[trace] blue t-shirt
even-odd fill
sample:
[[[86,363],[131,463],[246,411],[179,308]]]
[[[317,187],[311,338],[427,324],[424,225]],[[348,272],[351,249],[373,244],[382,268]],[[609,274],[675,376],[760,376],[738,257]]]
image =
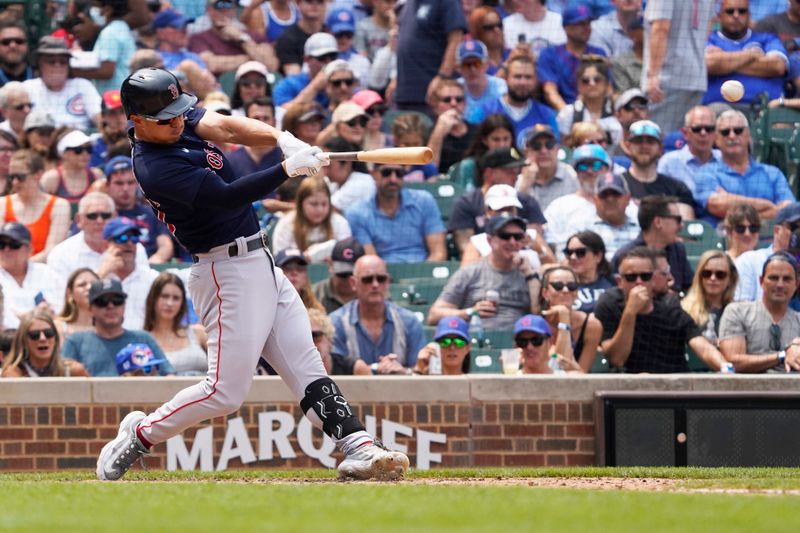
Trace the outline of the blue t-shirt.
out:
[[[402,188],[400,206],[394,216],[390,217],[378,208],[375,194],[369,199],[352,206],[345,213],[353,235],[362,245],[373,244],[378,255],[386,262],[418,262],[425,261],[428,255],[426,236],[445,232],[440,212],[433,196],[426,191]]]
[[[176,51],[177,52],[162,50],[155,50],[161,56],[164,63],[164,68],[168,70],[175,70],[180,63],[185,60],[189,60],[194,62],[203,69],[208,69],[206,62],[197,54],[188,50]]]
[[[273,89],[272,96],[274,102],[276,106],[282,105],[294,99],[310,82],[310,76],[306,71],[302,73],[286,77],[280,80]],[[314,100],[324,108],[327,108],[329,103],[328,97],[325,91],[319,91]]]
[[[130,28],[124,20],[113,20],[100,33],[93,49],[98,56],[99,62],[110,61],[115,62],[115,69],[111,78],[107,80],[94,80],[95,86],[101,96],[106,90],[119,89],[129,73],[129,62],[136,50],[136,41]]]
[[[738,80],[743,84],[745,92],[741,102],[746,103],[752,102],[762,93],[766,91],[771,99],[779,98],[783,93],[784,76],[770,77],[759,77],[745,74],[735,71],[722,75],[714,76],[708,75],[708,88],[703,99],[704,104],[719,102],[724,102],[720,90],[723,83],[728,80]],[[782,58],[788,70],[789,62],[787,52],[777,36],[767,33],[759,33],[748,30],[746,35],[741,40],[735,41],[726,37],[719,31],[710,34],[706,46],[715,46],[726,52],[740,51],[750,48],[760,48],[767,55],[777,55]]]
[[[479,124],[486,116],[484,110],[484,106],[500,100],[502,96],[506,94],[508,90],[505,80],[492,76],[488,76],[488,81],[486,89],[483,94],[476,98],[470,94],[467,88],[463,77],[456,80],[465,88],[466,102],[464,117],[465,121],[472,124]]]
[[[541,85],[547,82],[555,83],[561,96],[567,104],[573,104],[577,96],[577,86],[576,73],[580,63],[580,58],[576,56],[566,48],[566,44],[546,47],[540,53],[537,63],[537,76]],[[606,56],[605,50],[591,45],[587,45],[584,54],[592,54]]]
[[[510,120],[514,127],[515,142],[515,146],[520,147],[525,146],[526,137],[529,130],[538,124],[544,124],[551,127],[558,141],[560,137],[559,129],[556,118],[556,114],[553,109],[535,100],[529,100],[529,104],[528,111],[521,117],[517,117],[508,106],[502,97],[491,102],[485,103],[483,107],[485,117],[487,117],[492,114],[499,113],[504,115]]]
[[[116,354],[129,344],[143,343],[150,347],[156,359],[162,359],[166,361],[159,364],[158,371],[160,375],[174,374],[175,370],[153,337],[145,331],[133,330],[124,330],[123,334],[113,339],[100,338],[94,331],[85,331],[73,333],[66,338],[62,351],[63,357],[73,359],[83,364],[91,377],[115,377],[119,375],[116,364]]]
[[[185,128],[178,141],[172,145],[153,144],[136,139],[133,149],[133,163],[135,176],[147,200],[157,213],[157,218],[165,222],[168,228],[191,253],[203,253],[217,246],[231,242],[241,236],[249,236],[259,231],[260,227],[250,202],[256,199],[243,199],[239,206],[226,209],[216,205],[198,205],[196,201],[199,191],[204,187],[218,186],[220,181],[229,184],[238,179],[221,149],[197,136],[194,129],[205,113],[203,109],[190,108],[185,115]]]

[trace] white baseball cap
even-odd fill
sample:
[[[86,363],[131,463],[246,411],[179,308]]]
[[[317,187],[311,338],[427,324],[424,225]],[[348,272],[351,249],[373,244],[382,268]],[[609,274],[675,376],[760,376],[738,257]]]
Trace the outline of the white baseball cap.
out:
[[[92,139],[80,130],[74,130],[60,139],[57,144],[57,151],[59,156],[63,156],[64,152],[68,149],[75,148],[89,144],[93,144]]]
[[[236,71],[234,76],[235,82],[239,81],[241,77],[248,73],[253,72],[263,75],[263,76],[268,79],[269,73],[265,65],[257,61],[247,61],[239,66]]]
[[[504,184],[497,184],[490,187],[484,195],[484,204],[494,211],[510,207],[522,208],[522,204],[519,200],[517,192],[512,186]]]
[[[338,49],[335,37],[328,33],[320,32],[312,35],[307,39],[304,45],[304,55],[307,56],[317,57],[332,53],[338,52]]]

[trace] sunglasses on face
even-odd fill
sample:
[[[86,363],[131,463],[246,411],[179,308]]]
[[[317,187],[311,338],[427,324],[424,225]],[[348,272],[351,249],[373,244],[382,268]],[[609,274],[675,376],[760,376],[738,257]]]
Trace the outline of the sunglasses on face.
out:
[[[0,40],[0,44],[4,46],[10,46],[11,44],[15,44],[19,46],[25,45],[28,42],[23,38],[8,38]]]
[[[127,233],[112,238],[113,242],[120,244],[124,244],[130,242],[135,244],[140,242],[140,236],[135,234],[127,234]]]
[[[267,84],[267,80],[260,78],[256,78],[252,79],[244,79],[239,82],[241,87],[265,87]]]
[[[508,241],[512,239],[518,242],[520,242],[524,240],[526,236],[524,232],[498,232],[496,236],[500,239],[504,241]]]
[[[326,54],[316,57],[317,60],[324,63],[330,62],[338,58],[338,53],[336,52],[332,52],[327,54]]]
[[[102,220],[108,220],[113,217],[113,213],[109,212],[93,212],[91,213],[86,213],[84,216],[89,220],[94,221],[98,219],[98,218],[102,218]]]
[[[174,117],[166,119],[159,119],[147,117],[142,117],[147,121],[153,123],[154,123],[159,126],[163,126],[170,125],[177,119],[180,117]]]
[[[629,282],[634,282],[638,279],[641,279],[641,281],[646,282],[650,281],[652,279],[654,272],[639,272],[637,273],[633,273],[621,274],[622,278]]]
[[[7,176],[7,180],[8,182],[12,182],[15,180],[22,182],[26,180],[29,174],[25,174],[15,173],[13,174],[8,174]]]
[[[568,248],[564,248],[563,251],[564,256],[569,259],[574,255],[576,258],[581,259],[587,256],[588,250],[585,246],[580,248],[574,248],[572,249]]]
[[[623,106],[623,109],[629,112],[637,110],[644,110],[648,108],[647,104],[643,102],[631,102]]]
[[[528,146],[534,151],[538,151],[543,148],[547,148],[548,150],[552,150],[556,145],[556,141],[552,139],[545,141],[535,141],[531,142]]]
[[[312,331],[312,339],[315,343],[316,342],[320,340],[324,337],[324,332],[320,331]]]
[[[733,132],[735,136],[741,136],[745,129],[744,127],[735,127],[733,128],[728,128],[720,129],[719,132],[723,137],[727,137],[729,136],[731,132]]]
[[[387,110],[388,109],[384,106],[380,105],[375,105],[371,106],[365,111],[368,115],[373,116],[382,116]]]
[[[603,170],[607,166],[603,162],[595,160],[591,162],[581,162],[576,165],[576,170],[579,172],[585,172],[589,170],[596,172]]]
[[[114,296],[106,297],[101,297],[95,300],[92,304],[98,307],[107,307],[110,305],[117,307],[124,305],[125,301],[124,297],[118,295]]]
[[[337,273],[334,275],[338,278],[343,279],[347,279],[351,277],[352,275],[352,273]]]
[[[703,270],[701,274],[703,279],[710,279],[713,277],[718,280],[722,281],[726,279],[728,275],[728,271],[714,270]]]
[[[682,224],[682,215],[664,214],[666,215],[659,215],[660,218],[665,218],[674,220],[677,224]]]
[[[377,281],[377,283],[382,284],[386,283],[389,279],[389,275],[371,275],[367,276],[364,276],[360,278],[361,283],[366,285],[370,285]]]
[[[541,346],[544,342],[546,337],[542,336],[535,336],[530,338],[519,338],[515,339],[515,343],[517,347],[524,349],[530,344],[533,346],[537,347]]]
[[[81,146],[79,147],[70,148],[66,149],[77,155],[80,155],[84,153],[91,153],[91,147],[89,146]]]
[[[444,338],[437,341],[439,345],[443,348],[447,348],[451,346],[455,346],[457,348],[461,348],[466,347],[467,343],[464,339],[458,338],[453,338],[447,337],[449,338]]]
[[[499,21],[495,23],[484,24],[480,27],[484,32],[488,32],[493,30],[496,29],[502,29],[504,24],[500,21]]]
[[[363,127],[367,126],[368,118],[364,116],[359,116],[345,122],[349,127],[353,128],[358,127]]]
[[[746,231],[752,234],[756,234],[760,233],[760,226],[755,224],[751,225],[745,225],[735,225],[733,228],[734,232],[738,234],[744,234]]]
[[[461,63],[461,68],[466,69],[476,69],[481,67],[483,63],[482,62],[478,60],[479,61],[466,61]]]
[[[18,111],[22,111],[25,109],[32,109],[34,106],[34,104],[30,102],[24,102],[26,103],[21,103],[14,106],[13,107],[14,110]]]
[[[702,132],[707,133],[715,133],[716,129],[715,125],[696,125],[689,128],[692,133],[699,134]]]
[[[574,292],[579,288],[579,284],[576,282],[565,282],[567,283],[557,281],[553,281],[549,283],[552,289],[558,292],[563,291],[565,287],[569,292]]]
[[[450,104],[455,103],[460,103],[464,102],[465,97],[463,96],[443,96],[445,97],[440,97],[439,100],[444,103]]]
[[[353,85],[354,83],[354,78],[342,78],[344,79],[330,80],[329,81],[330,84],[336,87],[349,87]]]
[[[392,167],[382,167],[379,172],[383,178],[387,178],[393,175],[399,178],[403,177],[405,173],[402,168]]]
[[[8,248],[12,250],[18,250],[24,245],[20,242],[14,241],[0,241],[0,250],[4,250],[4,249]]]
[[[725,14],[730,15],[738,14],[743,15],[748,14],[749,12],[749,8],[745,7],[740,7],[738,8],[727,8],[724,10]]]
[[[585,85],[594,84],[599,84],[604,82],[607,80],[601,76],[585,76],[580,79],[581,83]]]
[[[46,329],[33,330],[29,330],[27,333],[28,338],[32,341],[39,341],[42,335],[47,339],[51,339],[55,337],[57,331],[53,328],[44,328]]]

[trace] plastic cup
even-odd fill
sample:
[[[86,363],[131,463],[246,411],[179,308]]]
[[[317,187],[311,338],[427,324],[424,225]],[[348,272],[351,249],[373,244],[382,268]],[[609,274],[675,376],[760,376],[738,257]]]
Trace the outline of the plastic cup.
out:
[[[520,350],[516,347],[511,349],[505,349],[501,350],[501,358],[503,373],[508,375],[515,374],[519,371],[520,359]]]

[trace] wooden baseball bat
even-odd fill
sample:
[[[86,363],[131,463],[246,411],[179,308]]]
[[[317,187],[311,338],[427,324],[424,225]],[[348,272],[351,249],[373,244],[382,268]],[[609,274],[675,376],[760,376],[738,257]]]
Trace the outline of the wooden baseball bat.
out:
[[[376,163],[408,165],[415,164],[425,164],[431,161],[433,155],[431,149],[427,147],[403,147],[399,148],[387,148],[368,150],[353,152],[338,152],[328,153],[330,160],[359,161]]]

